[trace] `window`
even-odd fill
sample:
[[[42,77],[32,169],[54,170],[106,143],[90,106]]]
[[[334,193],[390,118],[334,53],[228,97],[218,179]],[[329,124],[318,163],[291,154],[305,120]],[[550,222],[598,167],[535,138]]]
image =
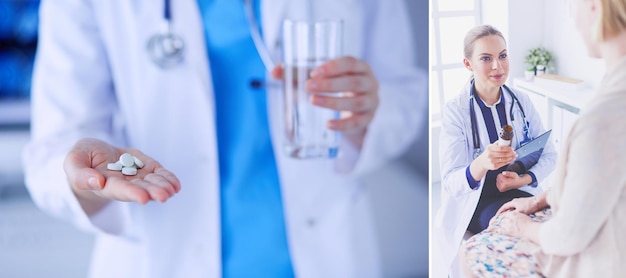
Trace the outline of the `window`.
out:
[[[444,103],[459,94],[463,87],[469,79],[470,73],[463,65],[462,61],[463,57],[463,40],[467,32],[473,27],[480,24],[480,0],[433,0],[431,4],[430,38],[430,106],[431,115],[433,120],[440,120],[441,108]]]
[[[29,104],[31,84],[31,78],[37,41],[38,16],[39,0],[0,0],[0,126],[27,124],[29,120]]]

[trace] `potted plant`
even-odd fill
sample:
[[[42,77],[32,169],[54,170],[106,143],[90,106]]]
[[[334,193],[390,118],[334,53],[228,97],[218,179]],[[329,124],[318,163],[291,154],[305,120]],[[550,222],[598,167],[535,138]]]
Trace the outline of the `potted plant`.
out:
[[[529,81],[533,80],[533,79],[535,75],[535,67],[529,67],[525,72],[525,79]]]
[[[525,58],[525,63],[532,67],[535,71],[535,75],[539,75],[544,74],[546,70],[553,57],[551,52],[543,47],[539,47],[530,50],[528,54]]]

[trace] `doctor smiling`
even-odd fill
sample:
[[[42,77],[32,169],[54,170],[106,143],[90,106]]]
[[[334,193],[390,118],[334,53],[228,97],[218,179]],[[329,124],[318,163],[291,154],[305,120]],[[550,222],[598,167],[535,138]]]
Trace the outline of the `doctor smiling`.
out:
[[[526,171],[521,175],[504,169],[516,160],[515,148],[545,132],[539,117],[528,97],[520,92],[515,92],[504,84],[508,77],[509,65],[506,42],[501,32],[489,25],[476,26],[469,31],[464,40],[464,65],[474,75],[466,87],[457,97],[446,104],[442,113],[442,132],[440,136],[440,159],[442,175],[441,206],[435,217],[433,239],[434,277],[445,277],[448,273],[452,277],[461,277],[457,254],[464,235],[480,232],[488,226],[489,221],[503,204],[515,198],[532,196],[543,190],[537,184],[555,168],[556,153],[553,146],[549,141],[537,161],[523,163]],[[513,126],[513,135],[512,146],[499,146],[496,142],[501,128],[507,124]]]
[[[41,25],[32,96],[32,139],[24,153],[26,183],[34,201],[41,209],[97,234],[89,277],[373,277],[382,276],[370,217],[363,205],[363,176],[402,154],[414,139],[421,123],[419,107],[425,108],[427,95],[420,90],[426,81],[414,67],[408,20],[403,1],[344,0],[304,1],[269,0],[247,2],[254,17],[246,16],[243,1],[218,0],[156,1],[42,0],[40,16]],[[349,117],[328,122],[329,127],[342,133],[341,152],[334,160],[298,160],[287,157],[281,150],[283,127],[281,90],[264,81],[270,69],[275,78],[281,78],[281,68],[266,69],[267,57],[253,39],[258,25],[270,57],[279,52],[277,40],[282,18],[301,19],[308,16],[324,19],[341,19],[345,25],[344,56],[319,66],[308,84],[311,92],[354,92],[340,101],[317,96],[311,102],[332,109],[352,112]],[[126,151],[146,162],[135,177],[106,170],[106,163],[115,161]],[[176,38],[166,42],[173,59],[160,61],[145,46],[159,32]],[[169,26],[167,33],[158,28],[166,22]]]

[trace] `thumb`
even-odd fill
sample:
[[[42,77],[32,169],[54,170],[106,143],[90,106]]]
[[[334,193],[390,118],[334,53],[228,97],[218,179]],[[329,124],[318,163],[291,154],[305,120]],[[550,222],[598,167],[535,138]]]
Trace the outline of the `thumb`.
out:
[[[85,190],[98,190],[102,189],[105,179],[101,173],[92,168],[90,154],[84,151],[71,151],[66,157],[64,163],[64,170],[71,186],[76,189]]]
[[[277,65],[271,72],[271,76],[276,79],[282,79],[284,74],[284,70],[282,66],[283,65]]]

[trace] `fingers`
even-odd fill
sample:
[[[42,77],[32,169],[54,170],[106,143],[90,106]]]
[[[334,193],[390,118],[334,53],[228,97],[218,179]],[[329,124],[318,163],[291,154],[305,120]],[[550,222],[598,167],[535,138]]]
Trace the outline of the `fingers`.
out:
[[[506,211],[515,210],[516,208],[516,206],[512,202],[514,201],[510,201],[501,206],[496,213],[496,215],[500,214]]]
[[[276,79],[282,79],[284,75],[284,68],[281,66],[283,65],[277,65],[271,72],[271,76]]]
[[[78,165],[74,164],[71,161],[67,160],[64,164],[64,168],[69,182],[71,186],[75,189],[82,190],[100,190],[105,183],[105,179],[103,175],[95,169],[88,167],[82,167]]]
[[[371,72],[369,64],[363,61],[349,56],[348,56],[335,59],[327,62],[314,69],[311,73],[311,78],[324,77],[331,77],[349,74],[366,74]]]
[[[175,176],[168,171],[161,168],[157,173],[150,173],[141,178],[135,178],[128,180],[125,178],[114,176],[109,177],[103,189],[96,193],[103,197],[116,200],[135,202],[144,204],[151,200],[160,202],[164,202],[180,191],[180,184]]]
[[[487,147],[490,151],[495,152],[510,152],[514,153],[514,151],[512,147],[510,146],[501,146],[496,143],[498,142],[494,142]]]
[[[327,125],[329,129],[333,130],[342,131],[358,130],[365,129],[373,119],[374,115],[373,113],[357,113],[350,116],[346,118],[335,120],[330,120]]]
[[[509,164],[517,158],[517,156],[515,152],[504,150],[505,151],[495,150],[491,150],[486,154],[489,162],[493,167],[491,170],[498,169],[504,166]],[[502,148],[507,148],[512,149],[509,147],[504,147]]]
[[[143,189],[149,196],[149,200],[154,200],[160,202],[164,202],[170,197],[174,194],[172,189],[169,186],[156,184],[153,182],[156,177],[154,177],[152,182],[145,179],[136,179],[131,181],[131,183]]]
[[[144,204],[151,200],[164,202],[175,194],[180,191],[180,183],[176,176],[161,166],[158,162],[135,149],[117,149],[101,141],[80,140],[67,155],[63,165],[69,182],[74,190],[88,190],[98,196],[107,199],[139,203]],[[122,151],[130,153],[144,162],[144,167],[138,170],[138,174],[133,176],[126,176],[119,172],[106,169],[107,164],[114,161]]]
[[[92,156],[88,150],[76,145],[67,155],[64,161],[64,170],[71,186],[76,189],[85,190],[96,190],[101,189],[105,179],[103,175],[92,167]]]
[[[181,187],[181,185],[179,180],[174,174],[167,170],[163,168],[160,168],[155,171],[155,174],[159,175],[168,181],[173,188],[176,194],[180,191]]]
[[[369,111],[376,109],[379,103],[378,98],[372,95],[361,94],[357,94],[352,97],[333,97],[318,95],[313,95],[312,99],[312,103],[318,106],[340,111],[364,112]]]
[[[496,180],[496,185],[497,189],[501,192],[504,192],[509,190],[513,188],[514,178],[510,176],[505,175],[501,173],[497,175]]]
[[[141,204],[145,204],[152,199],[149,193],[146,189],[141,186],[137,186],[136,180],[137,181],[141,179],[136,179],[129,181],[119,177],[109,177],[103,189],[95,192],[97,194],[105,198],[121,201],[130,202],[136,202]]]
[[[312,92],[342,92],[346,91],[363,93],[377,90],[378,85],[376,79],[371,75],[345,75],[331,78],[315,78],[309,79],[306,83],[307,91]]]

